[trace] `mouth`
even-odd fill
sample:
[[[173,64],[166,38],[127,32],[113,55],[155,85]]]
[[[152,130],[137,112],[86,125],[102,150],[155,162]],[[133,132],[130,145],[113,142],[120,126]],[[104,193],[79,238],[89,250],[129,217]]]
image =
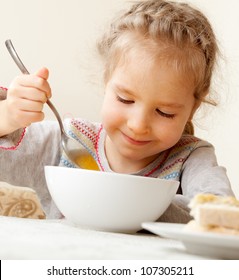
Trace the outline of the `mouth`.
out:
[[[141,146],[146,145],[152,141],[146,140],[137,140],[132,138],[128,136],[122,132],[122,134],[125,140],[131,144]]]

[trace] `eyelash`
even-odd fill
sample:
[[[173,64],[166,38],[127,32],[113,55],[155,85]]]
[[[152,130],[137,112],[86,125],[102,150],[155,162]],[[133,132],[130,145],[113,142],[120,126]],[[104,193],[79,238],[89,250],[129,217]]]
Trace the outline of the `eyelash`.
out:
[[[156,112],[161,116],[169,119],[173,119],[175,116],[175,114],[168,114],[163,112],[158,109],[156,109]],[[118,96],[116,97],[119,102],[126,104],[130,104],[134,103],[134,101],[121,98],[122,97]]]
[[[124,103],[125,104],[130,104],[134,103],[134,101],[121,98],[120,96],[117,96],[117,100],[120,102]]]
[[[168,114],[163,112],[158,109],[156,109],[156,112],[161,116],[169,119],[173,119],[175,116],[175,114]]]

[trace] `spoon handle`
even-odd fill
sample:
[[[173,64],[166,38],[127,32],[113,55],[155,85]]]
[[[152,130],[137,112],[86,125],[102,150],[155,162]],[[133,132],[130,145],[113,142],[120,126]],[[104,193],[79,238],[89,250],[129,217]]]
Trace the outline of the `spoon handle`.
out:
[[[6,40],[5,44],[8,50],[14,61],[23,74],[30,74],[29,72],[24,65],[17,53],[11,41],[12,40]]]

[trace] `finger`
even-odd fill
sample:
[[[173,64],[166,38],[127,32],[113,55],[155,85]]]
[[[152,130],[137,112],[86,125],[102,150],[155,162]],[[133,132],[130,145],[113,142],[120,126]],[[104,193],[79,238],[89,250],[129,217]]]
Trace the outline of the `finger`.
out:
[[[45,67],[44,67],[40,69],[34,74],[37,76],[42,79],[46,81],[49,77],[49,70]],[[47,81],[47,85],[48,87],[46,93],[47,94],[47,98],[50,98],[51,96],[51,89]]]
[[[46,68],[44,67],[40,69],[34,74],[37,76],[45,80],[47,80],[49,76],[49,70]]]
[[[45,80],[35,75],[23,75],[16,77],[12,83],[9,87],[9,91],[16,92],[14,93],[18,94],[22,92],[24,95],[24,91],[28,88],[34,90],[32,89],[37,89],[45,94],[47,98],[51,97],[51,89],[49,83]]]
[[[18,117],[19,112],[30,112],[37,113],[42,112],[44,104],[41,102],[37,102],[24,99],[18,99],[20,100],[15,99],[11,99],[7,102],[8,106],[8,110],[10,118],[15,120],[18,121],[19,115]],[[21,119],[19,119],[19,122],[21,122]]]
[[[44,104],[41,102],[33,101],[25,99],[20,99],[18,103],[16,107],[15,105],[15,108],[22,111],[33,112],[41,112],[43,109]]]
[[[45,93],[45,92],[42,91],[38,89],[32,88],[24,88],[24,90],[19,90],[19,94],[17,96],[18,98],[25,99],[38,102],[45,103],[48,99]]]

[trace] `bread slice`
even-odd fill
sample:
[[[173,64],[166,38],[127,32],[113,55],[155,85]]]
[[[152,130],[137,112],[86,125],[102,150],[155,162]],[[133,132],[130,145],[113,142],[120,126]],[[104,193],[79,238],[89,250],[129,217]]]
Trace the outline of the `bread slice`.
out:
[[[10,216],[24,218],[41,219],[45,219],[45,214],[41,206],[40,202],[36,193],[33,189],[25,187],[21,187],[9,185],[3,184],[5,185],[0,186],[0,215],[5,216]]]
[[[191,209],[190,214],[193,216],[194,220],[190,222],[187,226],[188,229],[196,230],[201,231],[210,231],[229,234],[239,234],[239,202],[236,198],[232,197],[226,197],[218,196],[211,194],[197,194],[191,201],[189,205]]]

